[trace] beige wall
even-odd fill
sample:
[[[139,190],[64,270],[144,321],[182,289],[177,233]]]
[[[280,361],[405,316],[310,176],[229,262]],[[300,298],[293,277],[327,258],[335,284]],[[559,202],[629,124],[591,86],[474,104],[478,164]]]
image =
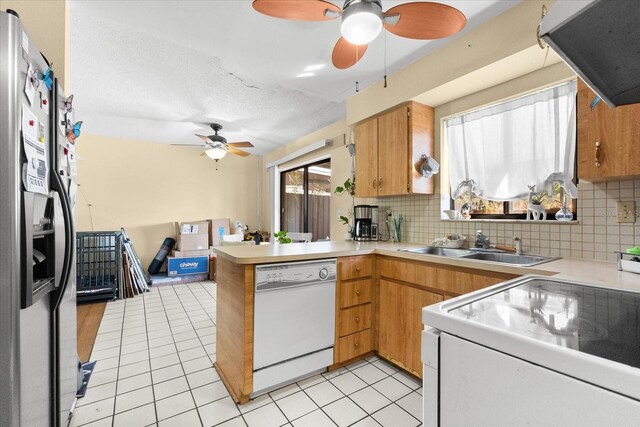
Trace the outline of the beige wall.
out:
[[[35,42],[40,50],[53,65],[54,72],[67,92],[69,92],[67,67],[68,61],[67,52],[69,52],[68,7],[66,0],[0,0],[0,10],[12,9],[17,12],[28,34]]]
[[[615,260],[614,251],[640,242],[640,224],[618,224],[614,213],[617,200],[634,200],[640,204],[640,179],[595,184],[580,182],[578,189],[578,223],[539,222],[527,221],[455,221],[441,220],[441,211],[449,202],[449,190],[446,152],[441,136],[443,118],[459,114],[576,78],[575,74],[562,62],[544,68],[436,107],[435,112],[436,142],[436,158],[442,163],[441,172],[436,177],[437,194],[430,196],[421,195],[380,198],[376,201],[380,206],[392,208],[395,215],[403,214],[405,221],[403,228],[404,242],[430,244],[433,239],[455,233],[464,235],[473,243],[475,231],[481,229],[496,244],[513,245],[512,237],[517,236],[522,239],[523,248],[526,253],[588,259]]]
[[[451,41],[438,49],[388,77],[388,87],[384,88],[381,81],[372,85],[347,100],[347,124],[352,124],[406,101],[414,99],[427,105],[436,106],[506,81],[559,61],[558,57],[552,51],[548,55],[538,47],[535,35],[543,3],[550,7],[555,1],[528,0],[522,2],[486,23]]]
[[[411,99],[436,106],[436,141],[440,140],[439,124],[443,117],[504,99],[574,77],[572,73],[551,50],[549,54],[538,47],[535,32],[539,20],[542,4],[551,5],[553,1],[530,0],[522,3],[457,39],[449,43],[389,77],[389,87],[384,89],[381,82],[373,85],[348,99],[346,119],[317,131],[263,157],[263,165],[322,138],[333,138],[342,132],[349,137],[350,125]],[[321,150],[289,163],[299,164],[316,159],[324,154],[332,154],[332,187],[339,185],[349,176],[350,164],[347,150],[338,143],[330,148]],[[331,199],[331,239],[336,240],[342,239],[346,229],[338,220],[337,209],[346,214],[351,209],[350,197],[333,195]],[[266,170],[263,166],[262,185],[264,197],[261,206],[263,228],[268,228],[270,217],[270,203],[269,182]],[[388,204],[386,199],[358,199],[355,203]],[[440,147],[436,143],[436,157],[440,160]],[[403,198],[408,201],[425,196],[412,196]],[[441,176],[446,174],[446,164]],[[440,183],[438,175],[436,185]]]
[[[259,157],[253,156],[245,158],[229,155],[219,162],[217,171],[214,162],[205,156],[200,157],[200,150],[192,148],[171,146],[149,142],[103,137],[84,133],[78,140],[78,173],[79,191],[76,210],[78,231],[92,231],[115,230],[124,227],[132,240],[145,269],[166,237],[175,237],[173,222],[228,217],[233,221],[239,219],[253,230],[257,227],[257,191]]]
[[[350,176],[350,160],[346,146],[349,136],[344,119],[324,128],[320,129],[281,148],[273,151],[263,156],[261,166],[261,183],[263,191],[261,217],[263,228],[268,230],[271,219],[270,204],[274,195],[270,193],[268,172],[265,166],[269,163],[276,161],[293,152],[322,139],[332,139],[332,145],[280,165],[281,169],[287,169],[295,166],[312,162],[320,158],[330,157],[332,170],[331,185],[333,190]],[[330,200],[330,239],[335,240],[342,240],[347,229],[339,222],[337,212],[347,213],[351,206],[351,198],[345,195],[341,196],[332,194]]]

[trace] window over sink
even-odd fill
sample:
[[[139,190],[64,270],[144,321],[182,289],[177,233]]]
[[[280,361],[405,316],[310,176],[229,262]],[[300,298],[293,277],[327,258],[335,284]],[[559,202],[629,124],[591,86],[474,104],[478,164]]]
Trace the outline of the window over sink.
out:
[[[526,219],[529,204],[543,206],[534,210],[540,212],[545,211],[548,219],[554,219],[554,214],[564,206],[576,219],[577,189],[575,184],[576,170],[576,99],[577,85],[575,80],[518,98],[448,118],[444,121],[446,148],[448,152],[451,202],[451,209],[473,219]]]

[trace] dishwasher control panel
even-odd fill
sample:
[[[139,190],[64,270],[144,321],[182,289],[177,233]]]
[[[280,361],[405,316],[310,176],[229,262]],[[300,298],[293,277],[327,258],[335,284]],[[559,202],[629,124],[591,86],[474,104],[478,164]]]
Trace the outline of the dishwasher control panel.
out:
[[[337,273],[336,259],[324,259],[322,260],[284,263],[261,265],[255,267],[255,288],[256,292],[287,287],[300,286],[328,281],[336,281]]]

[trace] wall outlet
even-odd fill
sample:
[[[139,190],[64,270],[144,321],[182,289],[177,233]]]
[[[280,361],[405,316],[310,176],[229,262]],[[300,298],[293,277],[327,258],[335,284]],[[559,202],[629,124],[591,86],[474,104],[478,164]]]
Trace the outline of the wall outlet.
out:
[[[634,201],[626,201],[622,202],[617,202],[617,223],[635,223],[636,218],[635,203]]]

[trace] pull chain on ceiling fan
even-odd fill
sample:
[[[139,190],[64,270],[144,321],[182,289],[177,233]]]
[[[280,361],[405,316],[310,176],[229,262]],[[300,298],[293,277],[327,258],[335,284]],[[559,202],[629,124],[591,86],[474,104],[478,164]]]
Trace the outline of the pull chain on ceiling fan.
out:
[[[253,7],[256,11],[272,17],[300,21],[321,21],[341,18],[341,35],[332,52],[332,62],[337,69],[346,69],[356,64],[367,50],[367,45],[379,35],[383,28],[396,35],[411,39],[430,40],[448,37],[461,31],[466,24],[466,17],[458,9],[440,3],[428,2],[412,2],[395,6],[383,13],[381,0],[346,0],[342,9],[330,2],[323,0],[253,0]]]

